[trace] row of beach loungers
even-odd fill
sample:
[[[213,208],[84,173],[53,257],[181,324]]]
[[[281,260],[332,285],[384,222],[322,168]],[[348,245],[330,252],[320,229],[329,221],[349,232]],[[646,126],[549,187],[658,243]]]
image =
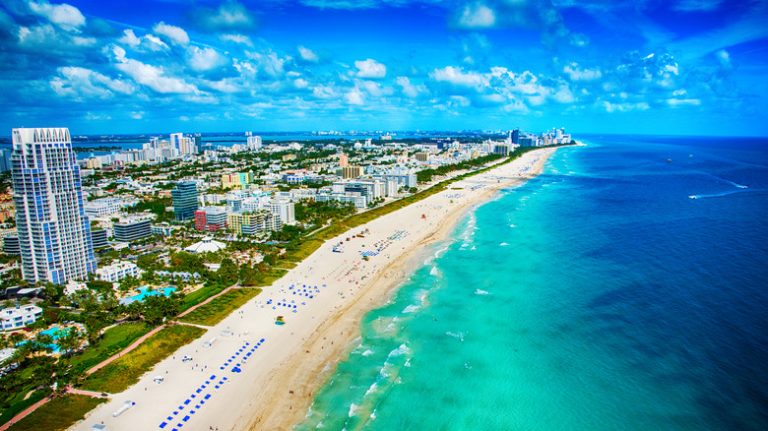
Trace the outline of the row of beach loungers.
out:
[[[218,390],[229,381],[229,377],[225,376],[218,377],[213,373],[201,384],[177,407],[159,424],[158,428],[162,430],[171,427],[171,431],[180,431],[193,417],[214,395],[213,391]],[[247,342],[243,343],[224,363],[219,369],[224,371],[227,367],[232,366],[230,370],[233,374],[242,372],[241,366],[245,364],[254,352],[266,341],[262,338],[254,344]],[[177,421],[175,425],[172,424]]]

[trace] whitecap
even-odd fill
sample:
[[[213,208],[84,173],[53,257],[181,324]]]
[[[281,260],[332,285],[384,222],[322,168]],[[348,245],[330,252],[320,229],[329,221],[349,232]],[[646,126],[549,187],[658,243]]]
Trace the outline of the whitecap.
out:
[[[503,242],[499,244],[500,246],[505,247],[503,246],[508,246],[509,244],[507,242]]]
[[[464,340],[464,335],[466,335],[462,332],[455,333],[450,331],[447,331],[446,334],[447,335],[457,339],[461,341],[462,343]]]
[[[375,352],[370,349],[367,349],[360,354],[365,357],[372,355]]]
[[[353,417],[359,408],[359,406],[353,403],[351,403],[350,406],[348,413],[348,417]]]
[[[409,305],[404,309],[403,309],[402,313],[405,314],[413,313],[418,311],[422,308],[418,305]]]
[[[511,228],[515,228],[517,227],[516,224],[510,224],[509,227]]]
[[[434,276],[438,276],[440,273],[436,266],[433,266],[430,271],[430,275]]]
[[[376,382],[373,382],[365,393],[364,396],[367,396],[374,392],[378,387]]]
[[[481,289],[476,289],[474,292],[475,295],[489,295],[489,292]]]

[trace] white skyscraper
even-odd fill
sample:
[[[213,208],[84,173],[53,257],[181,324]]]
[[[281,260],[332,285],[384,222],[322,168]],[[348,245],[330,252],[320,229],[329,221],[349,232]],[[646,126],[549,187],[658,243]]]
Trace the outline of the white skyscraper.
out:
[[[22,276],[30,282],[45,281],[61,284],[72,279],[86,279],[96,268],[91,239],[89,222],[85,214],[82,194],[80,170],[73,152],[68,128],[22,128],[13,130],[12,176],[17,228],[22,260]]]
[[[261,136],[255,136],[250,134],[251,132],[246,133],[247,139],[247,148],[251,151],[258,151],[261,149],[262,145],[262,140]]]

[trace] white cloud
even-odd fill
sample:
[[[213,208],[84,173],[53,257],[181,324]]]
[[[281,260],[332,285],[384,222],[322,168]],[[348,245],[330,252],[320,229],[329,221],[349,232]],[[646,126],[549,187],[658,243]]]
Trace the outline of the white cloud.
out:
[[[293,81],[293,83],[294,87],[298,89],[304,89],[308,87],[309,85],[308,81],[302,78],[298,78]]]
[[[179,27],[167,24],[161,21],[153,26],[153,32],[158,35],[163,36],[175,44],[181,45],[185,45],[189,44],[190,39],[186,31]]]
[[[355,61],[355,65],[358,70],[356,75],[361,78],[371,78],[375,79],[380,78],[384,78],[386,75],[386,67],[384,64],[380,63],[373,59],[368,59],[359,61]]]
[[[141,39],[137,37],[132,29],[125,29],[123,32],[123,36],[117,41],[132,47],[136,47],[140,45]]]
[[[105,75],[86,68],[78,67],[61,67],[56,70],[60,75],[55,77],[50,81],[50,85],[54,92],[60,96],[69,97],[80,99],[87,97],[94,97],[104,99],[112,97],[115,92],[123,94],[131,94],[134,90],[134,86],[123,80],[109,78]]]
[[[254,60],[257,63],[258,69],[249,63],[245,63],[235,64],[235,68],[239,70],[242,68],[251,70],[254,74],[257,69],[260,70],[267,75],[274,78],[275,77],[282,76],[285,72],[285,64],[291,57],[280,57],[274,52],[260,53],[256,52],[246,51],[245,53],[247,57]]]
[[[413,85],[408,77],[404,76],[400,76],[396,78],[396,83],[401,87],[403,92],[407,97],[414,98],[419,97],[419,95],[427,91],[423,85]]]
[[[155,52],[166,51],[170,49],[168,45],[155,35],[148,34],[138,38],[132,29],[127,29],[123,31],[123,36],[117,41],[140,51],[148,51]]]
[[[248,29],[254,25],[254,20],[243,5],[235,1],[227,1],[214,11],[206,8],[201,8],[196,15],[200,23],[205,27],[212,29]]]
[[[617,112],[644,111],[649,109],[651,107],[645,102],[637,102],[633,103],[629,102],[625,103],[612,103],[607,101],[603,101],[602,106],[605,111],[610,113]]]
[[[196,71],[208,71],[222,66],[227,61],[224,57],[218,53],[215,49],[206,47],[202,48],[196,46],[192,46],[188,48],[189,64],[192,69]]]
[[[92,37],[87,37],[79,36],[75,33],[58,31],[52,24],[43,24],[30,27],[22,26],[18,28],[17,34],[18,40],[20,46],[34,51],[43,50],[47,52],[54,51],[62,51],[67,52],[71,51],[73,47],[86,47],[95,45],[98,41]]]
[[[447,66],[440,69],[436,69],[429,75],[435,80],[439,82],[446,82],[455,85],[460,86],[481,88],[488,86],[488,79],[480,73],[472,72],[465,72],[460,68],[452,66]]]
[[[348,92],[345,96],[345,99],[349,105],[365,105],[364,94],[359,88],[355,87]]]
[[[314,97],[321,99],[330,99],[336,97],[336,93],[332,86],[325,85],[319,85],[314,87],[312,92]]]
[[[143,118],[145,113],[143,112],[145,111],[133,111],[129,114],[132,119],[139,120]]]
[[[465,6],[458,17],[457,21],[457,25],[462,28],[470,29],[487,28],[493,27],[496,23],[496,15],[493,9],[482,3],[476,2]]]
[[[31,1],[28,6],[32,12],[38,15],[46,18],[52,23],[66,30],[74,30],[84,25],[87,21],[78,8],[68,4],[64,4],[52,5],[46,1],[37,2]]]
[[[672,107],[687,106],[697,106],[701,105],[700,99],[693,98],[679,99],[675,98],[671,98],[666,100],[667,104]]]
[[[564,67],[563,72],[567,74],[572,81],[590,81],[598,79],[602,77],[602,73],[599,68],[589,69],[591,68],[580,68],[578,64],[573,62]]]
[[[251,47],[253,46],[253,43],[249,37],[245,35],[241,34],[237,34],[231,33],[233,34],[223,34],[218,37],[223,41],[231,42],[233,43],[240,44]]]
[[[230,78],[226,78],[216,81],[212,81],[206,80],[202,81],[206,86],[217,91],[224,93],[236,93],[241,89],[234,79]]]
[[[314,63],[318,62],[319,58],[315,52],[314,52],[310,49],[303,46],[298,46],[297,48],[300,56],[303,60],[309,62]]]
[[[136,82],[149,88],[158,93],[166,94],[181,93],[198,93],[199,91],[195,86],[179,78],[166,76],[164,68],[143,63],[139,61],[125,57],[125,51],[119,47],[115,47],[113,51],[118,62],[115,66],[116,68],[130,77]]]

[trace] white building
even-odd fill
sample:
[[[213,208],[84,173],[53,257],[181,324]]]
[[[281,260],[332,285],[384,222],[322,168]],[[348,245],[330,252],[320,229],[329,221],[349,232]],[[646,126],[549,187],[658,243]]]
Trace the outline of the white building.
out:
[[[7,308],[0,311],[0,322],[4,331],[10,330],[14,330],[22,328],[33,323],[42,316],[43,311],[40,307],[33,305],[25,305],[12,308]]]
[[[107,266],[102,267],[96,270],[97,279],[98,278],[103,281],[116,282],[127,277],[132,277],[137,278],[141,276],[141,271],[138,266],[130,262],[124,261],[119,261]]]
[[[102,217],[118,213],[123,208],[135,205],[137,202],[136,200],[130,201],[114,197],[106,197],[87,202],[84,205],[86,215],[92,218]]]
[[[257,151],[261,150],[262,146],[262,140],[261,136],[257,136],[251,135],[251,131],[246,134],[247,138],[247,146],[248,150],[253,151]]]
[[[71,279],[84,279],[97,268],[93,252],[89,220],[85,214],[79,166],[72,148],[70,134],[68,128],[20,128],[12,130],[13,150],[13,167],[12,174],[17,225],[22,261],[22,274],[24,279],[32,283],[46,280],[60,285]]]
[[[275,215],[279,215],[280,219],[282,223],[288,225],[292,225],[296,223],[295,216],[295,207],[294,203],[287,199],[283,199],[273,198],[270,204],[270,211]]]

